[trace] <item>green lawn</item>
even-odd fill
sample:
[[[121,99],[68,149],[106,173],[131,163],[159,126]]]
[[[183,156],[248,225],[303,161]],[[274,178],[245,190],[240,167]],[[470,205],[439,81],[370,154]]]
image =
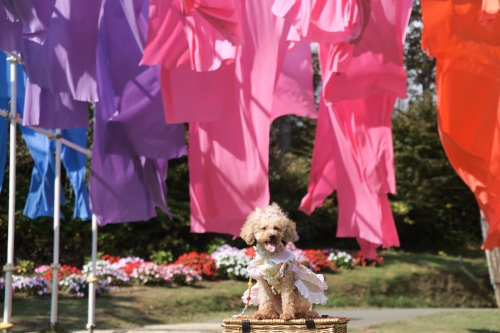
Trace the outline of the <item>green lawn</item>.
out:
[[[487,311],[448,312],[430,315],[415,317],[399,321],[371,327],[367,328],[348,328],[349,333],[444,333],[500,333],[500,310],[496,309]]]
[[[459,266],[456,258],[428,255],[396,253],[384,253],[385,265],[381,267],[365,267],[325,274],[326,281],[329,287],[327,295],[330,299],[325,307],[489,307],[493,306],[493,294],[485,268],[486,264],[484,259],[464,259],[464,266]],[[205,321],[210,319],[227,317],[240,312],[243,306],[240,297],[247,287],[247,282],[225,281],[203,282],[194,287],[163,288],[145,287],[128,287],[116,289],[108,296],[98,298],[96,318],[98,329],[125,328],[156,324]],[[30,299],[15,294],[13,305],[13,321],[16,331],[36,331],[46,326],[49,320],[50,297]],[[84,329],[87,321],[87,300],[62,295],[59,304],[59,322],[67,329]],[[493,333],[486,331],[470,332],[475,333]],[[455,332],[443,330],[440,332]]]
[[[492,307],[494,296],[489,280],[485,258],[464,259],[462,267],[458,264],[458,258],[424,254],[384,253],[385,265],[381,267],[367,267],[344,271],[339,274],[327,275],[328,287],[327,295],[330,299],[326,307],[480,307]]]

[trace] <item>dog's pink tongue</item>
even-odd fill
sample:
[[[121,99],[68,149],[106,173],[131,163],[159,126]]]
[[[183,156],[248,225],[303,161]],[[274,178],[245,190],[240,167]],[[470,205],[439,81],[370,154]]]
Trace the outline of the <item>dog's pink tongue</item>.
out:
[[[275,243],[267,242],[266,245],[267,250],[270,252],[274,252],[276,247],[276,244]]]

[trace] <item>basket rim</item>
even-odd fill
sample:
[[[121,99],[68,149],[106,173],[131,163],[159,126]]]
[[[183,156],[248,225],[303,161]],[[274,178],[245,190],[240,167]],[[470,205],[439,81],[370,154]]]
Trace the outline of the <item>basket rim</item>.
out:
[[[306,320],[310,319],[293,319],[289,320],[279,319],[255,319],[233,318],[227,318],[223,320],[223,324],[230,325],[241,325],[243,320],[248,320],[250,323],[250,325],[275,325],[279,324],[286,325],[305,325]],[[351,319],[344,317],[329,317],[327,318],[316,318],[312,319],[316,325],[341,324],[347,324]]]

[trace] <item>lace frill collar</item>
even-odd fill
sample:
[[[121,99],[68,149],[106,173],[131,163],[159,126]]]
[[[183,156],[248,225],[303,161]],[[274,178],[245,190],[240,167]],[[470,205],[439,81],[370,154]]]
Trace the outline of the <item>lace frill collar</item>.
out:
[[[267,259],[276,264],[282,263],[295,260],[296,259],[294,255],[290,250],[286,249],[278,253],[274,253],[270,255],[266,255],[269,252],[265,252],[261,250],[256,246],[254,247],[256,251],[255,259]]]

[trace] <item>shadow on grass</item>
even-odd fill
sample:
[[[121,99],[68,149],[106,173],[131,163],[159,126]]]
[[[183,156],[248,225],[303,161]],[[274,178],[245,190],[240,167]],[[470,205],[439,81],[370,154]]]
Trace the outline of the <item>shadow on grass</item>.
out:
[[[468,307],[474,308],[479,307],[492,307],[492,291],[487,274],[473,276],[460,267],[454,267],[448,263],[440,265],[418,267],[414,266],[407,269],[392,270],[390,263],[388,259],[388,267],[374,268],[370,267],[356,275],[350,275],[350,282],[344,284],[341,291],[334,287],[326,292],[329,299],[327,306],[332,307],[354,306],[359,307],[393,307],[404,308],[427,307],[449,307],[453,308]],[[409,258],[408,262],[415,264],[417,260]],[[446,263],[446,259],[442,260],[438,259],[434,262]],[[331,277],[327,276],[328,281],[333,282]]]
[[[500,333],[500,331],[496,330],[494,331],[486,329],[469,329],[469,332],[474,333]]]
[[[97,299],[95,316],[97,329],[128,328],[136,328],[142,326],[195,321],[200,317],[212,311],[218,312],[231,311],[239,312],[242,306],[238,288],[234,291],[228,288],[221,290],[202,285],[197,288],[186,287],[172,288],[151,288],[147,287],[133,288],[121,288],[113,292],[111,296],[102,296]],[[50,318],[50,297],[30,299],[21,297],[17,295],[13,302],[13,322],[15,326],[15,331],[37,331],[46,327]],[[81,299],[63,294],[59,298],[58,322],[65,330],[85,330],[88,313],[88,298]]]
[[[453,267],[459,267],[458,259],[453,258],[449,257],[440,257],[435,255],[427,254],[411,254],[399,253],[384,253],[383,256],[385,260],[385,266],[397,265],[403,263],[414,265],[424,266],[428,266],[432,265],[436,266]]]

